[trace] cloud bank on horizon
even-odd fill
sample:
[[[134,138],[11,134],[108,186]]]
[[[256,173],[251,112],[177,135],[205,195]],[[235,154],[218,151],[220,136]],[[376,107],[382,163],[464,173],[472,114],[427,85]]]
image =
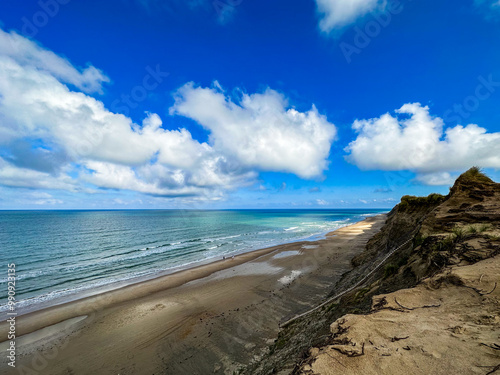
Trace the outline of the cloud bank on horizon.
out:
[[[213,88],[201,88],[189,82],[177,91],[171,113],[192,118],[211,133],[209,143],[196,141],[187,129],[165,130],[158,114],[149,113],[141,124],[134,124],[130,118],[108,111],[102,102],[86,93],[102,93],[102,85],[110,80],[93,65],[83,69],[76,68],[67,60],[15,33],[0,32],[0,185],[15,187],[91,191],[95,188],[129,190],[160,197],[192,197],[196,199],[220,199],[225,191],[254,183],[259,171],[278,171],[291,173],[304,178],[318,178],[327,167],[330,148],[337,130],[314,106],[308,112],[300,112],[290,107],[283,95],[269,88],[262,93],[249,94],[241,93],[241,99],[236,101],[227,95],[216,82]]]

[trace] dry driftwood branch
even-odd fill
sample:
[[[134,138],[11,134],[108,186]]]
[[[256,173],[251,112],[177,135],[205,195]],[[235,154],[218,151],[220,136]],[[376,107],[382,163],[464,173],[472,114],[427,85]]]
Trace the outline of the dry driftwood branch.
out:
[[[500,350],[500,345],[499,345],[495,343],[491,345],[483,343],[480,344],[487,347],[488,347],[495,350]]]
[[[441,304],[436,304],[438,305],[426,305],[419,307],[416,308],[436,308],[441,306]]]
[[[362,346],[362,350],[360,354],[355,353],[352,355],[350,356],[352,357],[356,357],[364,355],[365,353],[364,354],[365,343],[363,342]]]
[[[497,282],[495,282],[493,289],[489,292],[485,293],[478,291],[479,294],[483,296],[486,295],[493,293],[493,292],[496,288],[497,286]]]
[[[441,304],[435,305],[427,305],[415,307],[412,308],[406,307],[401,304],[397,301],[396,296],[395,299],[394,297],[395,301],[401,308],[408,310],[413,310],[421,308],[432,308],[436,307],[436,308],[441,306]]]
[[[381,299],[373,306],[374,310],[378,310],[383,308],[386,304],[387,306],[387,300],[385,296]]]
[[[404,306],[397,301],[397,298],[394,298],[397,305],[401,307],[403,309],[409,310],[413,310],[413,308],[408,308]]]
[[[479,289],[470,286],[466,286],[465,284],[465,287],[473,290],[481,296],[483,296],[491,294],[495,290],[497,286],[497,282],[496,281],[492,290],[488,292],[485,292]]]
[[[404,337],[393,337],[391,338],[391,342],[394,342],[407,339],[410,337],[408,336]]]
[[[491,370],[491,371],[486,374],[487,375],[488,375],[492,374],[500,369],[500,364],[496,366]]]

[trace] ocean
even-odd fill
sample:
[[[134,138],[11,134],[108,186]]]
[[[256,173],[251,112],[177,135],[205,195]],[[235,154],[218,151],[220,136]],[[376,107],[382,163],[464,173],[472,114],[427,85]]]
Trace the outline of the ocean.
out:
[[[45,306],[83,297],[207,262],[266,247],[301,240],[313,240],[331,231],[385,211],[381,210],[166,210],[76,211],[0,211],[0,312],[6,312],[8,264],[16,264],[16,289],[17,309],[22,313],[32,311]]]

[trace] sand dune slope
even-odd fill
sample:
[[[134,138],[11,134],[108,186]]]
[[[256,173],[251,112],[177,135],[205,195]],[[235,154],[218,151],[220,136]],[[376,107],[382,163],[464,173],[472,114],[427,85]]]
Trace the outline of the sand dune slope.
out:
[[[322,348],[312,348],[309,363],[302,368],[301,374],[365,374],[484,374],[500,372],[500,333],[500,255],[471,265],[451,267],[444,272],[423,281],[417,287],[374,297],[371,314],[365,315],[347,315],[339,319],[331,325],[331,331],[334,336],[333,344]]]

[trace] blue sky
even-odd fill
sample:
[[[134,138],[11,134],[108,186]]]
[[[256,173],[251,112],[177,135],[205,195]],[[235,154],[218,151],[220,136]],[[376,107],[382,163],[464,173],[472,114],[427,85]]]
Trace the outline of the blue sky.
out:
[[[112,0],[108,1],[54,0],[23,2],[7,0],[2,3],[0,17],[0,209],[125,208],[390,208],[405,194],[424,195],[434,192],[446,193],[456,175],[473,165],[483,166],[490,176],[498,180],[500,164],[500,3],[496,0],[463,0],[451,2],[355,0],[266,1],[252,0]]]

